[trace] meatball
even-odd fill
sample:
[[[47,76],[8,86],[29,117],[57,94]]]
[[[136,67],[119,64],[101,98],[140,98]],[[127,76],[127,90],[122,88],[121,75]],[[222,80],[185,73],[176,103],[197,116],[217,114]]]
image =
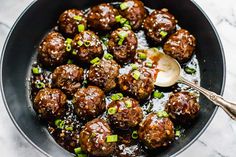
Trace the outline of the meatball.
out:
[[[111,60],[102,59],[99,63],[90,66],[90,68],[88,74],[88,80],[95,85],[96,85],[102,88],[105,92],[109,92],[111,90],[116,87],[117,83],[117,78],[119,74],[119,71],[120,67],[115,61],[111,59]]]
[[[196,96],[188,92],[179,92],[171,95],[165,107],[165,109],[173,120],[179,122],[177,123],[185,124],[189,123],[197,116],[200,109],[200,106],[197,100]]]
[[[181,63],[186,62],[190,59],[192,55],[195,50],[196,46],[196,40],[194,36],[190,34],[187,30],[183,29],[181,29],[172,35],[170,37],[164,45],[164,52],[177,60]]]
[[[124,0],[126,1],[122,3],[120,9],[121,7],[120,14],[128,20],[132,28],[136,30],[137,29],[141,26],[144,19],[147,15],[147,13],[144,7],[144,5],[142,1],[140,0]],[[126,7],[122,8],[122,5]]]
[[[114,149],[115,149],[116,143],[114,142],[107,142],[107,136],[113,135],[112,134],[112,132],[109,126],[105,120],[98,118],[86,123],[84,127],[80,133],[80,143],[82,150],[91,155],[98,156],[108,156],[113,153]]]
[[[154,89],[154,80],[150,72],[143,68],[139,68],[138,70],[131,71],[127,74],[124,74],[118,77],[118,82],[120,89],[124,92],[133,96],[139,100],[143,100],[148,98],[150,96]]]
[[[159,118],[156,113],[150,113],[146,118],[146,119],[141,122],[140,125],[138,132],[139,139],[150,149],[155,149],[160,147],[167,146],[173,139],[175,135],[174,134],[174,128],[173,124],[169,118]]]
[[[168,9],[163,9],[161,10],[156,10],[149,15],[144,21],[142,26],[146,32],[148,37],[152,39],[153,41],[157,43],[161,43],[163,40],[164,39],[175,30],[177,22],[175,19],[175,17],[166,10]]]
[[[40,118],[47,120],[49,120],[63,116],[64,112],[65,114],[66,100],[66,96],[61,90],[57,89],[54,89],[46,88],[39,91],[34,100],[33,106],[35,111],[38,113]]]
[[[88,119],[97,117],[100,114],[104,112],[106,106],[105,101],[105,95],[103,91],[99,88],[95,86],[89,86],[86,88],[82,88],[77,91],[74,96],[73,101],[73,106],[74,104],[76,114],[80,117],[79,118],[83,119],[87,118]]]
[[[117,23],[115,17],[119,14],[117,9],[114,8],[114,7],[107,3],[103,3],[103,4],[98,5],[91,8],[90,12],[88,14],[88,19],[87,17],[88,22],[88,26],[93,29],[99,31],[108,31],[112,29]]]
[[[72,36],[72,35],[76,35],[74,34],[79,33],[78,28],[79,25],[83,25],[86,29],[87,23],[87,19],[85,17],[83,12],[79,10],[75,9],[71,9],[64,11],[60,16],[58,22],[60,30],[65,33]]]
[[[44,66],[49,67],[54,67],[64,63],[67,59],[67,55],[65,41],[64,37],[59,33],[57,32],[51,32],[49,33],[48,33],[41,43],[39,47],[38,58],[39,62],[43,64]]]
[[[142,120],[143,116],[142,108],[139,106],[139,102],[132,98],[127,98],[127,97],[117,101],[112,101],[108,106],[108,118],[111,124],[117,128],[119,129],[126,130],[136,127]],[[117,111],[114,113],[109,113],[109,110],[115,109]]]
[[[75,65],[71,64],[66,64],[68,65],[63,65],[56,68],[52,74],[52,80],[55,87],[59,88],[69,96],[72,96],[77,90],[77,89],[81,87],[81,80],[83,80],[83,69]]]
[[[135,56],[138,43],[135,33],[131,30],[129,30],[124,28],[120,28],[112,32],[108,45],[109,52],[111,52],[114,56],[117,62],[121,63],[125,63],[130,61],[133,60],[134,56]],[[120,38],[123,37],[124,37],[125,34],[125,38]],[[125,40],[122,40],[123,39]]]
[[[101,41],[100,41],[98,36],[93,32],[88,30],[89,31],[84,31],[76,35],[72,43],[73,50],[73,54],[74,54],[76,59],[84,63],[88,63],[93,59],[96,57],[101,57],[103,54],[103,50]]]

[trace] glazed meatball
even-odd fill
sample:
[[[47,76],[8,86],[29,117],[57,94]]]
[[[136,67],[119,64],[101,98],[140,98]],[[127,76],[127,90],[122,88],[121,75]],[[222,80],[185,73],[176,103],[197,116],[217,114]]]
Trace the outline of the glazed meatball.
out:
[[[154,81],[152,76],[150,72],[143,68],[139,68],[138,70],[131,71],[127,74],[122,75],[118,77],[118,83],[121,90],[126,93],[134,97],[139,100],[144,100],[148,98],[150,96],[154,89]]]
[[[108,106],[108,118],[111,124],[115,127],[122,130],[128,130],[128,129],[136,127],[142,120],[143,116],[142,108],[139,106],[139,102],[132,98],[128,98],[126,97],[121,100],[116,101],[112,101]],[[110,113],[109,115],[109,109],[114,109],[117,111],[114,113]]]
[[[77,90],[77,89],[81,87],[81,83],[80,83],[83,79],[83,69],[75,65],[71,64],[66,64],[68,65],[63,65],[56,68],[52,74],[52,80],[55,87],[60,88],[63,92],[69,96],[72,96]]]
[[[133,60],[134,56],[135,56],[138,43],[135,33],[131,30],[129,30],[124,28],[120,28],[112,32],[108,45],[109,52],[111,52],[114,56],[117,62],[121,63],[125,63],[130,61]],[[121,36],[125,36],[123,35],[127,36],[124,39],[124,40],[121,44],[120,40],[122,40]]]
[[[160,147],[167,146],[173,139],[175,135],[174,134],[174,128],[173,124],[169,118],[159,118],[156,113],[150,113],[146,118],[146,119],[141,122],[140,125],[138,132],[139,139],[150,149],[155,149]]]
[[[114,7],[107,3],[103,3],[103,4],[98,5],[91,8],[90,12],[88,14],[88,26],[94,30],[99,31],[107,31],[112,29],[117,23],[115,17],[119,14],[117,9],[113,8]]]
[[[142,1],[140,0],[125,0],[121,5],[127,6],[123,8],[121,6],[120,14],[128,20],[132,28],[136,30],[137,29],[141,26],[144,19],[147,15],[147,13],[144,7],[144,5]]]
[[[43,64],[44,66],[49,67],[54,67],[64,63],[67,59],[67,55],[65,41],[64,37],[59,33],[57,32],[51,32],[49,33],[48,33],[41,43],[39,47],[38,58],[39,62]]]
[[[116,81],[119,74],[119,71],[120,67],[115,61],[111,59],[111,60],[102,59],[98,64],[91,65],[88,74],[88,78],[91,83],[100,87],[106,92],[108,92],[112,90],[112,89],[116,87],[117,83],[117,81]]]
[[[181,63],[186,62],[190,59],[192,55],[195,50],[196,46],[196,40],[194,36],[190,34],[187,30],[183,29],[181,29],[177,31],[177,32],[170,36],[170,37],[164,45],[164,52],[177,60]]]
[[[163,40],[164,39],[175,30],[177,22],[175,19],[175,17],[166,10],[168,9],[164,9],[160,10],[156,10],[149,15],[144,21],[142,26],[146,32],[147,36],[155,42],[157,43],[161,43]]]
[[[77,34],[75,33],[79,33],[78,28],[79,25],[83,25],[85,29],[87,26],[87,21],[85,17],[83,12],[79,10],[75,9],[70,9],[65,11],[60,15],[58,22],[60,30],[66,34],[71,36]]]
[[[65,112],[66,102],[66,96],[61,90],[57,89],[54,89],[46,88],[39,91],[34,100],[33,106],[35,111],[38,113],[40,118],[47,120],[49,120],[63,116],[64,112]]]
[[[73,101],[73,106],[74,104],[76,114],[82,119],[89,119],[94,118],[101,114],[103,112],[104,112],[106,106],[105,101],[105,95],[103,91],[99,88],[95,86],[89,86],[86,88],[82,88],[77,91],[74,96]]]
[[[200,109],[200,106],[197,100],[196,96],[188,92],[179,92],[171,95],[165,107],[165,109],[169,114],[169,115],[173,120],[179,122],[177,123],[185,124],[190,123],[197,115]]]
[[[98,156],[108,156],[112,154],[115,148],[116,143],[112,142],[107,142],[107,136],[113,135],[112,134],[112,132],[107,122],[102,119],[97,118],[87,123],[86,123],[84,127],[80,133],[80,142],[82,150],[91,155]]]
[[[98,36],[93,32],[88,30],[89,31],[84,31],[76,35],[72,43],[72,46],[74,50],[73,54],[74,54],[76,59],[84,63],[88,63],[93,59],[96,57],[101,57],[103,54],[103,50],[101,41],[100,41]]]

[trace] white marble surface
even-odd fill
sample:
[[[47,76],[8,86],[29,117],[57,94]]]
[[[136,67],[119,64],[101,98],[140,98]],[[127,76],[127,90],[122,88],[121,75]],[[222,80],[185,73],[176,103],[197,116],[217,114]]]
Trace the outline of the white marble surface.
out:
[[[218,31],[224,47],[227,63],[227,76],[226,87],[224,97],[235,102],[236,102],[236,61],[236,41],[234,37],[236,36],[236,0],[195,0],[205,11],[213,22]],[[221,109],[219,109],[214,119],[210,125],[200,138],[191,146],[178,157],[236,157],[236,122],[232,121]],[[9,117],[4,107],[1,96],[0,98],[0,157],[7,157],[40,157],[44,156],[41,154],[28,143],[20,134],[14,126]],[[16,19],[32,0],[0,0],[0,53],[6,37],[11,27]]]

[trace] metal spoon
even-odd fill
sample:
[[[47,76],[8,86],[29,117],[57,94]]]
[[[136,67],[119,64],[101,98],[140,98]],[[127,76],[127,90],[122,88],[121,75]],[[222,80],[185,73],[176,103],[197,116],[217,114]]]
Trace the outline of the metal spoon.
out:
[[[155,51],[155,53],[160,53],[158,54],[159,58],[157,68],[159,71],[156,80],[155,85],[161,87],[169,87],[173,85],[178,82],[178,83],[182,83],[187,85],[203,94],[204,95],[216,105],[217,105],[223,109],[233,120],[236,120],[236,104],[225,100],[224,99],[223,97],[211,91],[205,89],[187,80],[181,76],[181,67],[179,63],[174,59],[173,58],[158,51]]]

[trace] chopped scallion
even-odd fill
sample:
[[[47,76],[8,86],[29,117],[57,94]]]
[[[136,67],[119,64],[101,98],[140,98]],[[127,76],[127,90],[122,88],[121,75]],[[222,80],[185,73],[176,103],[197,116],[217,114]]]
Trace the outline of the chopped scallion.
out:
[[[131,30],[133,28],[128,24],[124,24],[124,26],[122,27],[124,27]]]
[[[124,38],[128,37],[128,32],[127,31],[123,31],[123,30],[119,32],[118,33],[119,38]]]
[[[74,151],[76,155],[82,153],[82,151],[81,147],[77,147],[79,148],[75,148]]]
[[[121,18],[120,20],[120,24],[124,24],[127,20],[126,18]]]
[[[168,33],[165,31],[161,31],[160,34],[162,37],[163,38],[165,38],[166,37]]]
[[[147,67],[152,68],[153,66],[152,62],[146,62],[145,65]]]
[[[158,111],[157,114],[158,117],[161,118],[165,118],[169,117],[168,113],[165,111]]]
[[[40,89],[45,87],[45,84],[42,82],[37,82],[35,85],[36,88]]]
[[[32,70],[33,74],[40,74],[40,72],[39,68],[35,67],[33,67]]]
[[[122,17],[123,16],[119,15],[115,17],[116,21],[116,22],[120,22],[122,18]]]
[[[134,139],[138,139],[138,132],[137,131],[133,131],[132,134],[132,138]]]
[[[154,90],[153,97],[156,98],[160,99],[164,97],[164,94],[163,93],[158,91],[157,89],[155,92]]]
[[[78,25],[78,30],[79,32],[83,32],[85,30],[85,26],[83,24],[79,24],[81,25]]]
[[[178,130],[176,130],[175,135],[176,137],[180,137],[181,136],[181,132]]]
[[[71,126],[65,126],[65,130],[69,131],[73,131],[73,127]]]
[[[56,121],[54,122],[57,127],[57,128],[64,129],[65,125],[65,121],[60,119],[56,119],[58,120],[54,120]]]
[[[106,142],[110,143],[111,142],[117,142],[118,140],[118,135],[109,135],[105,138],[107,138],[106,141]]]
[[[132,77],[136,80],[139,80],[141,74],[140,73],[138,70],[135,70],[133,73]]]
[[[125,2],[124,2],[120,4],[120,9],[123,10],[130,8],[129,7],[129,5]]]
[[[83,45],[83,43],[80,39],[77,43],[79,47]]]
[[[77,157],[87,157],[87,154],[77,154]]]
[[[112,101],[113,99],[114,101],[123,99],[123,94],[121,93],[115,93],[117,94],[113,94],[111,97]]]
[[[136,64],[131,64],[132,70],[137,70],[138,69],[138,65]]]
[[[141,60],[146,60],[147,59],[147,55],[144,53],[139,53],[139,55],[138,55]]]
[[[77,55],[77,51],[75,49],[72,53],[72,55]]]
[[[70,44],[69,43],[66,47],[66,51],[69,52],[70,52],[72,48]]]
[[[71,38],[67,38],[66,41],[66,45],[71,44],[72,43],[72,39]]]
[[[92,64],[98,64],[100,62],[100,58],[97,57],[95,58],[89,62]]]
[[[108,114],[111,115],[115,114],[117,112],[117,108],[116,107],[112,107],[108,109]]]
[[[83,19],[82,16],[76,16],[78,15],[74,16],[74,19],[78,21],[81,21]]]
[[[132,101],[131,100],[127,100],[126,99],[125,104],[127,108],[131,108],[132,106]]]
[[[67,64],[73,64],[73,60],[69,59],[67,62]]]
[[[111,53],[106,53],[104,56],[105,59],[109,60],[113,59],[113,55],[109,54]]]
[[[84,40],[84,44],[87,48],[88,47],[91,45],[91,41],[86,40],[85,42]]]
[[[184,68],[184,70],[187,74],[191,74],[192,75],[196,73],[196,70],[193,68],[191,68],[187,66],[187,67]]]
[[[120,38],[119,42],[118,40],[118,44],[119,46],[123,45],[123,43],[125,39],[126,38]]]

